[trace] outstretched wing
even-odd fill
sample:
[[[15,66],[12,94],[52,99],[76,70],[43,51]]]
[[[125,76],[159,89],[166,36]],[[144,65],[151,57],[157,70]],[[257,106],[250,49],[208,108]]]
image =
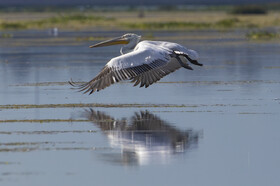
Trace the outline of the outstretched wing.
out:
[[[76,87],[85,93],[93,94],[93,92],[101,90],[107,87],[116,82],[127,80],[131,80],[135,83],[134,86],[140,84],[140,87],[147,87],[172,72],[182,67],[177,58],[174,57],[174,51],[168,49],[163,47],[157,47],[146,42],[140,42],[136,47],[134,51],[117,57],[110,60],[101,71],[97,76],[90,81],[86,83],[82,84],[77,84],[71,81],[70,84]]]

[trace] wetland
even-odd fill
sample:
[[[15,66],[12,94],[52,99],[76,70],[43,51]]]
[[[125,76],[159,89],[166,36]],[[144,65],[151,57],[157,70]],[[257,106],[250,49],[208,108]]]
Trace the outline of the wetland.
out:
[[[169,22],[167,14],[157,12],[166,19],[149,20],[149,13],[142,19],[134,23],[133,18],[138,13],[128,12],[117,13],[113,12],[109,15],[87,15],[84,23],[73,19],[61,28],[48,20],[53,20],[53,13],[40,14],[23,28],[11,29],[3,29],[3,21],[17,23],[28,20],[25,16],[1,17],[2,23],[0,45],[0,185],[7,185],[93,185],[186,185],[250,185],[259,186],[264,185],[277,186],[280,181],[278,174],[280,170],[279,124],[280,114],[280,43],[277,37],[273,39],[251,39],[247,36],[251,30],[242,26],[246,19],[271,20],[263,17],[273,15],[266,14],[259,17],[241,16],[237,17],[238,28],[226,30],[217,27],[213,29],[195,28],[184,25],[178,29],[168,28],[163,30],[161,23],[153,30],[148,25],[154,22]],[[121,35],[127,32],[134,32],[146,39],[171,41],[179,43],[198,52],[200,56],[199,62],[205,65],[201,67],[194,67],[193,71],[181,69],[165,77],[148,88],[133,87],[132,83],[126,82],[115,84],[92,95],[83,94],[72,89],[68,82],[70,78],[81,83],[92,79],[111,58],[119,55],[120,46],[91,49],[87,47],[96,42]],[[213,14],[213,25],[230,18]],[[188,22],[187,18],[183,20],[182,12],[178,12],[182,16],[175,16],[178,22]],[[144,28],[132,25],[119,28],[120,23],[124,24],[142,24]],[[52,34],[52,27],[58,27],[58,34]],[[112,22],[119,25],[107,26],[103,22]],[[263,27],[266,23],[258,21],[259,27]],[[100,22],[106,29],[97,28]],[[46,20],[40,26],[36,25],[41,20]],[[279,15],[274,13],[276,24]],[[205,16],[200,16],[197,21],[205,19]],[[192,12],[187,15],[196,14]]]

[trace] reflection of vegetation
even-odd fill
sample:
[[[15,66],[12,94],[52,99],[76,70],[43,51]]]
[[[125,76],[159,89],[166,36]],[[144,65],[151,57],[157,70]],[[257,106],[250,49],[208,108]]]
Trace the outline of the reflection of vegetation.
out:
[[[267,12],[267,11],[264,7],[263,5],[245,5],[241,6],[237,6],[232,9],[231,13],[234,14],[266,14]]]
[[[275,33],[275,32],[263,30],[258,30],[260,31],[252,31],[248,33],[247,34],[246,36],[248,39],[257,40],[271,39],[278,38],[279,36],[279,34]]]

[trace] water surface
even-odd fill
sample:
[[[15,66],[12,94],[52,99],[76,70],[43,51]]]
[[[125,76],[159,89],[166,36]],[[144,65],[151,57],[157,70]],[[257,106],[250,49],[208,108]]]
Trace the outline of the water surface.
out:
[[[93,49],[87,47],[96,41],[86,41],[89,36],[108,38],[120,35],[125,32],[72,32],[60,31],[58,36],[54,37],[46,31],[19,31],[13,33],[13,38],[1,38],[0,49],[0,183],[4,185],[114,185],[218,185],[278,185],[280,181],[278,174],[280,170],[279,125],[280,103],[279,42],[272,41],[260,42],[246,41],[239,32],[153,32],[154,40],[166,40],[180,43],[199,52],[204,67],[194,67],[193,71],[181,69],[173,73],[146,89],[134,87],[128,82],[116,84],[90,96],[74,91],[67,82],[71,79],[78,81],[88,81],[96,75],[108,60],[119,54],[119,46]],[[144,36],[150,34],[138,32]]]

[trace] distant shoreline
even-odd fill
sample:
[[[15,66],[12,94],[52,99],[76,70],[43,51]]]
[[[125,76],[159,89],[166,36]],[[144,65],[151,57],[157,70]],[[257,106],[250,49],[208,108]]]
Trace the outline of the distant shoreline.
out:
[[[23,30],[33,30],[52,29],[81,31],[86,30],[96,31],[99,30],[122,30],[133,31],[137,30],[148,31],[191,31],[200,30],[211,31],[209,30],[223,31],[246,30],[248,39],[272,39],[279,38],[280,18],[280,10],[266,10],[261,7],[247,6],[235,10],[229,7],[226,9],[211,8],[199,9],[198,8],[189,10],[183,9],[172,9],[168,10],[160,9],[139,9],[117,10],[119,9],[94,11],[90,10],[81,10],[77,9],[73,10],[56,11],[52,10],[39,12],[30,11],[20,12],[0,12],[0,32],[3,32],[0,37],[5,38],[13,36],[8,31]]]
[[[164,10],[139,10],[127,11],[116,10],[112,11],[84,11],[86,12],[74,11],[46,12],[0,12],[0,30],[41,29],[56,27],[62,29],[78,30],[89,29],[96,29],[100,28],[107,29],[146,30],[205,30],[209,29],[220,30],[229,30],[240,28],[247,29],[275,28],[280,27],[280,11],[269,11],[262,14],[233,14],[228,11],[222,10],[217,11],[207,10],[188,11],[182,10],[183,11],[172,10],[168,11]]]

